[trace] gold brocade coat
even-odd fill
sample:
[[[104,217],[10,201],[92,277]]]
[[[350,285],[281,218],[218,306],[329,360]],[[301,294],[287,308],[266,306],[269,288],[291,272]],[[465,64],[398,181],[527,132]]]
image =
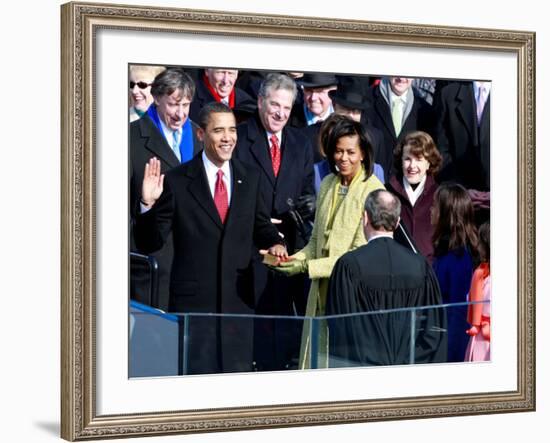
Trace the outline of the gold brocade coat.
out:
[[[327,232],[335,189],[340,183],[340,177],[334,174],[329,174],[322,181],[317,199],[317,206],[312,234],[309,242],[305,247],[294,255],[296,260],[308,260],[308,271],[311,284],[308,296],[305,316],[321,316],[325,314],[326,291],[320,291],[320,285],[323,279],[328,279],[337,260],[345,253],[365,244],[366,240],[363,231],[362,217],[366,198],[371,191],[385,188],[377,177],[373,175],[365,182],[362,177],[352,182],[344,199],[336,211],[330,232]],[[310,339],[311,323],[306,320],[304,324],[300,354],[300,368],[310,368]],[[328,346],[326,325],[319,328],[319,352],[318,367],[328,367]]]

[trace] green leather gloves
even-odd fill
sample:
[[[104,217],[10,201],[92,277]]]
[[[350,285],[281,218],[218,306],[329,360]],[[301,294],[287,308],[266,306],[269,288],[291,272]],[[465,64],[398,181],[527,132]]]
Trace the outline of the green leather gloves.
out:
[[[271,268],[288,276],[296,275],[302,273],[308,273],[308,264],[307,260],[290,260],[292,261],[282,262],[277,266]]]

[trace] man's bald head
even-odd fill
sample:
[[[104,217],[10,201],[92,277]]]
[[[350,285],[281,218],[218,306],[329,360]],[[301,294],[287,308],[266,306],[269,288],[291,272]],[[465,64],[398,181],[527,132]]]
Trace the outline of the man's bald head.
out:
[[[401,210],[401,205],[398,199],[388,191],[382,189],[373,191],[368,196],[365,203],[365,209],[369,224],[377,231],[393,232],[396,228],[399,221]]]

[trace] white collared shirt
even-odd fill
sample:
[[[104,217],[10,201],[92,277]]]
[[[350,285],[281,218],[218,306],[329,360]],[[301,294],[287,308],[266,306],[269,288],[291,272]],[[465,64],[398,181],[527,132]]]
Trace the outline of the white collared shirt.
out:
[[[267,131],[266,132],[267,139],[268,141],[268,145],[270,149],[270,151],[272,146],[271,139],[272,135],[276,135],[276,136],[278,140],[279,146],[281,149],[282,141],[282,131],[281,131],[274,133]]]
[[[330,105],[326,112],[322,115],[318,116],[313,114],[309,109],[305,103],[304,103],[303,107],[308,127],[309,126],[314,124],[321,120],[323,120],[323,121],[327,118],[333,113],[334,113],[334,108],[332,104],[330,104]]]
[[[417,189],[413,189],[411,185],[404,176],[403,179],[403,185],[406,192],[409,200],[412,206],[414,206],[416,202],[421,195],[425,187],[426,180],[428,175],[424,175],[424,176],[416,188]]]
[[[230,205],[231,199],[232,190],[231,179],[231,170],[229,162],[225,162],[221,168],[219,168],[210,161],[203,150],[202,155],[202,159],[210,191],[213,199],[214,197],[215,186],[217,179],[217,173],[218,169],[222,169],[224,174],[223,179],[226,186],[227,193],[228,199],[228,205]],[[150,210],[152,208],[148,208],[140,202],[140,211],[142,214]]]
[[[173,145],[174,132],[178,132],[167,127],[164,123],[160,117],[159,118],[163,134],[168,144],[180,162],[181,160],[181,154],[179,150],[179,145],[177,150],[174,150]],[[180,144],[181,142],[181,130],[178,131],[180,132],[179,136]]]
[[[221,168],[219,168],[210,161],[203,150],[202,155],[202,159],[211,194],[214,199],[215,186],[217,179],[217,173],[219,169],[223,170],[223,180],[226,186],[228,198],[228,203],[230,206],[232,191],[231,169],[229,161],[224,163]]]
[[[390,108],[391,111],[394,102],[398,99],[400,99],[403,103],[403,110],[405,110],[408,99],[408,93],[406,92],[399,96],[393,92],[391,88],[389,88]]]
[[[474,96],[475,98],[476,96],[477,98],[479,89],[483,86],[485,91],[486,96],[488,96],[491,91],[491,88],[492,82],[474,81],[473,80]]]
[[[378,234],[373,236],[368,239],[368,242],[370,242],[376,239],[381,238],[392,238],[393,240],[393,232],[387,232],[389,233]]]

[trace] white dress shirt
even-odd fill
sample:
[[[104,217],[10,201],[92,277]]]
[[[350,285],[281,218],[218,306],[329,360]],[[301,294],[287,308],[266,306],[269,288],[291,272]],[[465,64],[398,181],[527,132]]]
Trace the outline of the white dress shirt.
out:
[[[175,148],[174,150],[173,144],[174,136],[174,132],[178,132],[167,127],[164,123],[160,117],[159,119],[163,134],[168,144],[180,162],[181,162],[181,154],[179,150],[179,145],[176,150]],[[178,139],[181,141],[181,130],[179,130],[179,135]]]
[[[229,161],[226,162],[219,168],[210,161],[203,150],[202,155],[202,159],[205,170],[210,192],[213,199],[214,197],[215,186],[217,179],[217,173],[218,169],[221,169],[223,172],[223,180],[226,186],[227,193],[228,199],[228,205],[230,205],[232,192],[231,170],[230,166]],[[142,214],[151,209],[147,207],[140,202],[140,211]]]
[[[421,195],[425,187],[426,180],[428,175],[424,175],[424,176],[416,188],[417,189],[413,189],[411,185],[404,176],[403,179],[403,185],[412,206],[414,206],[417,200]]]
[[[272,135],[276,135],[279,144],[279,148],[282,148],[282,131],[277,131],[279,132],[274,133],[267,131],[266,132],[268,143],[269,148],[271,151],[272,145],[271,139]]]
[[[228,161],[224,163],[221,168],[219,168],[210,161],[203,150],[202,155],[202,159],[206,174],[209,186],[210,191],[213,198],[214,198],[215,185],[217,180],[217,173],[219,169],[223,170],[223,180],[225,184],[227,192],[228,200],[228,205],[230,205],[232,192],[231,167]]]

